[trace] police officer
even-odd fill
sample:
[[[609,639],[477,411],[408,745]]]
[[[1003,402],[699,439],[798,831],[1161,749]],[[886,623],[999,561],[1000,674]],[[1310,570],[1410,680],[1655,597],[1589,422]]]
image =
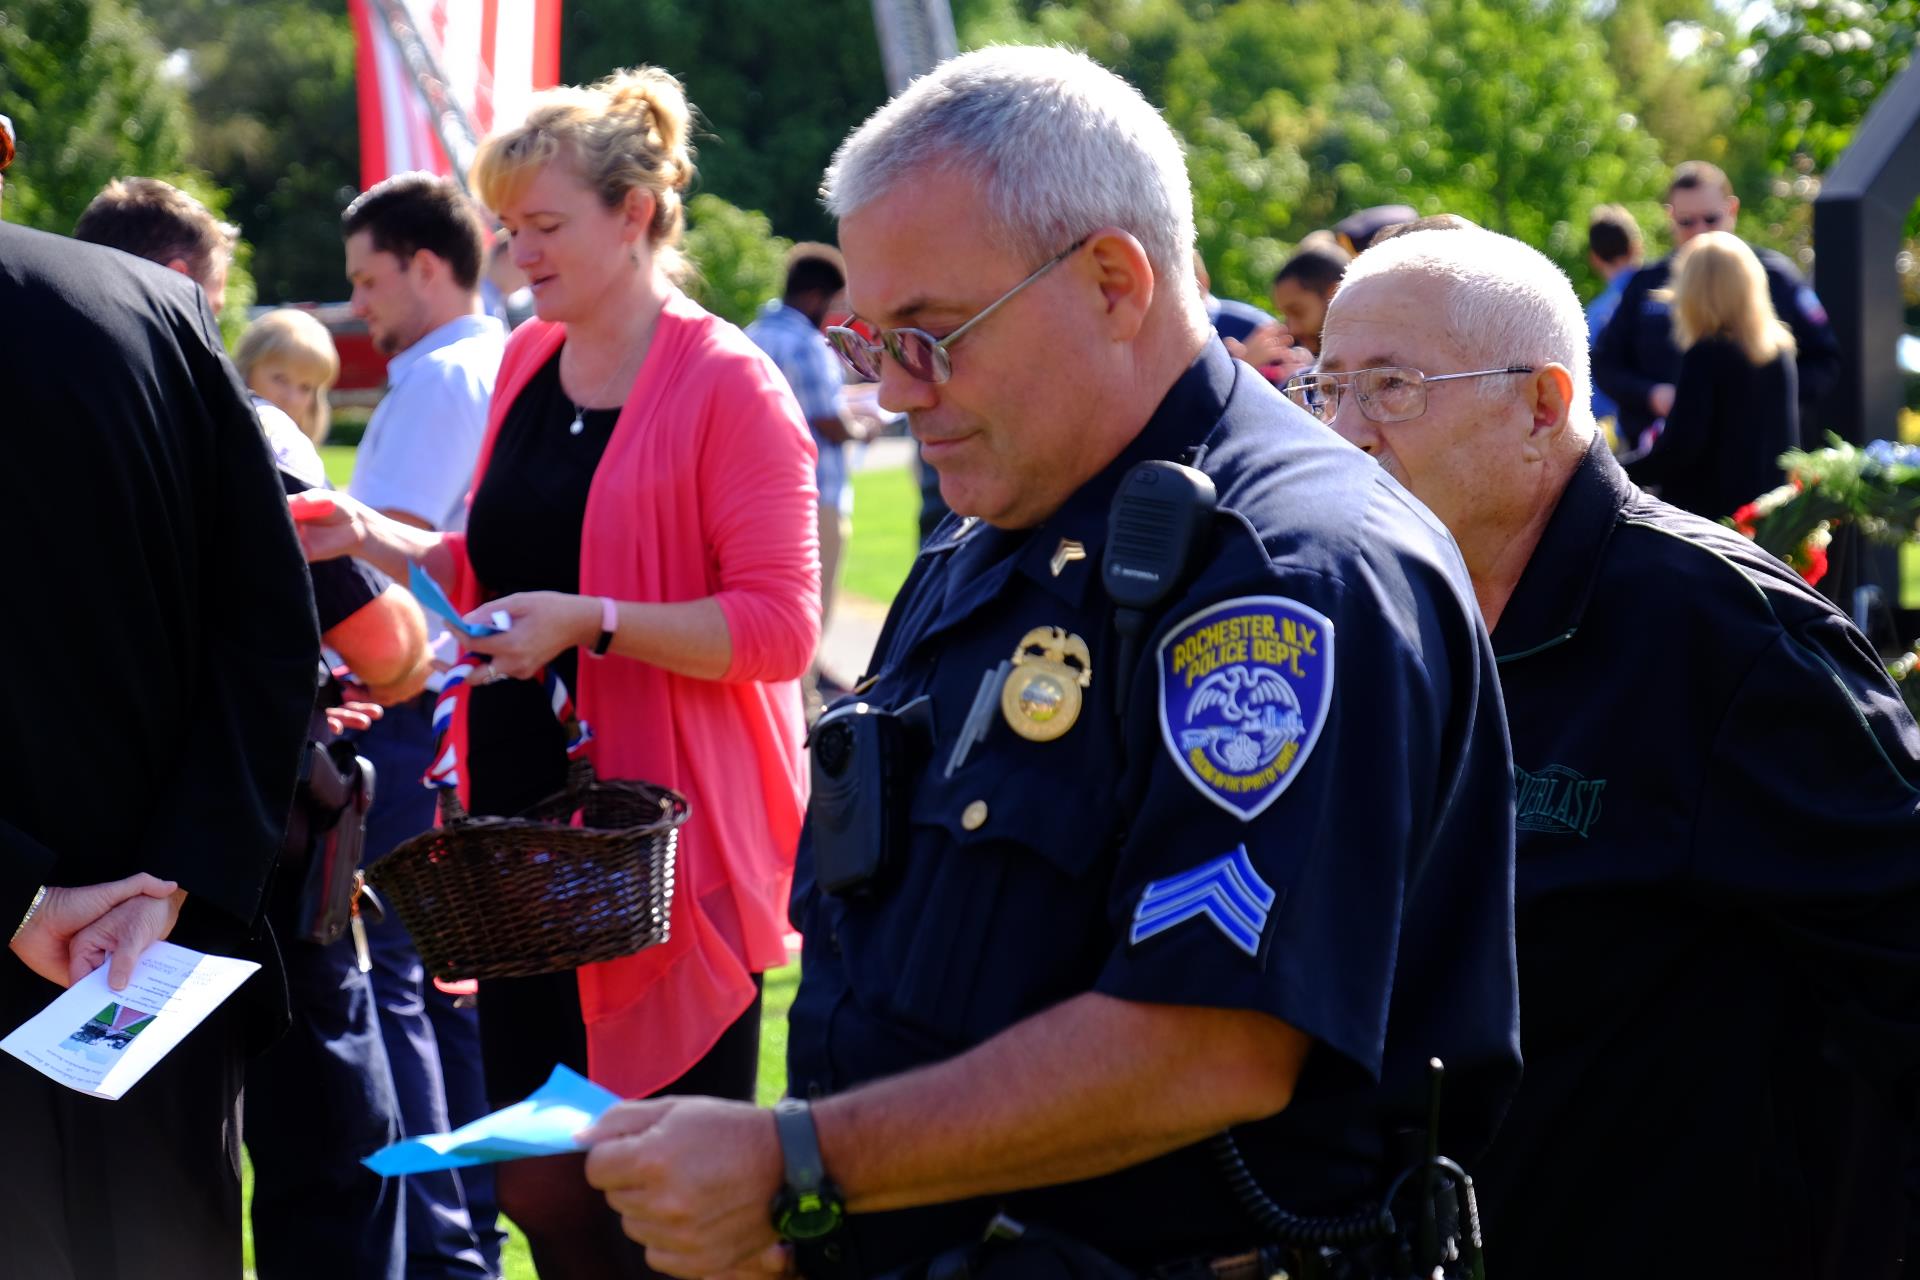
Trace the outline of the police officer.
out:
[[[995,48],[952,59],[883,109],[844,144],[827,178],[856,312],[881,336],[831,335],[890,407],[907,411],[955,512],[915,563],[860,688],[816,729],[815,792],[793,898],[806,949],[790,1030],[789,1091],[776,1113],[703,1099],[621,1104],[590,1131],[589,1173],[661,1270],[693,1276],[744,1263],[777,1265],[776,1232],[798,1243],[808,1276],[991,1272],[1257,1274],[1323,1260],[1291,1215],[1356,1216],[1368,1238],[1391,1179],[1428,1140],[1429,1058],[1448,1064],[1437,1142],[1467,1158],[1487,1141],[1518,1072],[1510,919],[1510,787],[1494,670],[1457,554],[1433,519],[1363,457],[1299,414],[1210,334],[1191,272],[1192,204],[1179,142],[1138,92],[1084,57],[1059,49]],[[1155,481],[1110,542],[1109,511],[1137,464],[1156,462]],[[1348,1248],[1345,1275],[1384,1274],[1394,1247],[1367,1240]],[[1146,567],[1193,530],[1193,555]]]
[[[1910,1138],[1920,1017],[1920,732],[1865,640],[1825,598],[1737,533],[1638,492],[1597,435],[1590,415],[1583,314],[1567,279],[1539,252],[1505,237],[1477,231],[1407,235],[1356,259],[1331,308],[1319,376],[1298,391],[1444,519],[1460,543],[1498,653],[1515,760],[1518,843],[1517,917],[1526,1075],[1480,1177],[1490,1274],[1533,1277],[1884,1277],[1899,1273],[1900,1161]],[[1443,383],[1439,374],[1497,372]]]
[[[1662,296],[1671,283],[1672,253],[1633,273],[1610,320],[1592,344],[1592,380],[1618,404],[1618,432],[1625,448],[1638,444],[1645,430],[1671,412],[1682,356],[1673,338],[1669,303]],[[1818,443],[1821,406],[1839,377],[1839,344],[1816,294],[1791,261],[1771,249],[1754,249],[1765,270],[1774,311],[1795,337],[1803,440]],[[1705,161],[1689,161],[1675,167],[1665,199],[1674,251],[1702,233],[1733,230],[1740,205],[1723,170]]]

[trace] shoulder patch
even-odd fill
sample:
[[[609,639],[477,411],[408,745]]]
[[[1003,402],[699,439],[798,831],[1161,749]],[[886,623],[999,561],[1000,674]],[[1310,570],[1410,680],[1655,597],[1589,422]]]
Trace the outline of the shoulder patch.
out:
[[[1799,309],[1808,322],[1818,325],[1828,324],[1828,314],[1812,286],[1802,284],[1796,292],[1796,302]]]
[[[1284,596],[1234,598],[1195,613],[1174,626],[1159,645],[1156,664],[1160,685],[1159,713],[1164,741],[1177,766],[1203,796],[1243,821],[1251,821],[1275,801],[1298,773],[1323,730],[1332,694],[1335,637],[1330,619]]]

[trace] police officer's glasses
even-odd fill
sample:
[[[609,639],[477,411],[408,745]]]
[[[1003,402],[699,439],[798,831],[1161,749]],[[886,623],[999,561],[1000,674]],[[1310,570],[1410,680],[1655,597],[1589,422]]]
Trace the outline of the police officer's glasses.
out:
[[[1382,423],[1408,420],[1424,414],[1429,383],[1535,372],[1532,366],[1509,366],[1503,368],[1429,376],[1416,369],[1397,367],[1368,368],[1346,373],[1307,373],[1291,379],[1284,389],[1288,398],[1324,423],[1334,422],[1344,390],[1350,388],[1366,418]]]
[[[837,354],[862,380],[878,382],[881,378],[881,355],[884,350],[910,376],[925,383],[943,383],[951,377],[950,350],[964,335],[1084,245],[1090,237],[1083,237],[1045,262],[1007,292],[942,339],[912,327],[881,330],[876,343],[849,326],[829,326],[824,332]]]

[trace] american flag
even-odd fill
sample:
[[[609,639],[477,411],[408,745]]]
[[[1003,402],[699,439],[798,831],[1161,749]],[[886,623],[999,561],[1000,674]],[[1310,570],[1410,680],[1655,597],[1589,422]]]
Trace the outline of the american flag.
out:
[[[561,0],[348,0],[357,40],[357,77],[363,190],[396,173],[420,170],[457,178],[455,160],[464,165],[478,139],[523,120],[534,93],[558,83]]]

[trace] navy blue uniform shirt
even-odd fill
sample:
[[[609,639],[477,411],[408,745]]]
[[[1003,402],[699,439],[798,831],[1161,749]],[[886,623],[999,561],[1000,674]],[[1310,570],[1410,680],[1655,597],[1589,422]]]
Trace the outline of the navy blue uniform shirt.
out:
[[[1865,1257],[1896,1257],[1898,1163],[1920,1046],[1920,733],[1864,639],[1825,598],[1739,534],[1640,493],[1598,441],[1570,482],[1494,634],[1515,756],[1518,841],[1517,915],[1526,1077],[1478,1178],[1491,1274],[1529,1277],[1878,1276]]]
[[[1656,384],[1679,384],[1683,356],[1673,338],[1670,303],[1652,295],[1669,287],[1673,260],[1671,254],[1634,273],[1612,318],[1595,340],[1592,352],[1593,381],[1618,403],[1619,437],[1631,448],[1653,420],[1647,395]],[[1816,443],[1822,425],[1819,409],[1840,375],[1839,344],[1817,295],[1787,257],[1769,249],[1754,249],[1768,277],[1770,297],[1778,319],[1789,326],[1795,338],[1802,439]]]
[[[934,725],[932,753],[913,778],[908,845],[897,880],[872,899],[839,899],[816,886],[811,835],[802,839],[792,912],[805,937],[802,983],[790,1017],[790,1091],[818,1097],[956,1055],[1052,1005],[1091,990],[1133,1001],[1260,1010],[1315,1040],[1289,1108],[1236,1134],[1267,1194],[1295,1211],[1333,1211],[1378,1194],[1399,1164],[1395,1135],[1423,1122],[1429,1056],[1450,1066],[1442,1145],[1467,1159],[1486,1144],[1519,1070],[1511,926],[1510,765],[1493,661],[1458,553],[1442,527],[1370,459],[1298,410],[1212,340],[1126,451],[1037,528],[1012,532],[950,518],[921,553],[879,640],[865,702],[887,709],[930,695]],[[1245,1246],[1256,1233],[1202,1146],[1099,1179],[1004,1198],[1016,1219],[1050,1225],[1136,1263]],[[1113,492],[1135,462],[1193,456],[1221,499],[1189,580],[1150,621],[1136,661],[1125,671],[1099,571]],[[996,706],[987,735],[949,777],[953,744],[984,680],[1036,627],[1056,627],[1086,642],[1093,677],[1076,724],[1052,743],[1017,736]],[[977,1237],[996,1206],[980,1202],[850,1218],[862,1267],[877,1271]],[[1125,719],[1114,716],[1114,682],[1126,682]],[[1063,539],[1081,544],[1084,560],[1059,556]]]

